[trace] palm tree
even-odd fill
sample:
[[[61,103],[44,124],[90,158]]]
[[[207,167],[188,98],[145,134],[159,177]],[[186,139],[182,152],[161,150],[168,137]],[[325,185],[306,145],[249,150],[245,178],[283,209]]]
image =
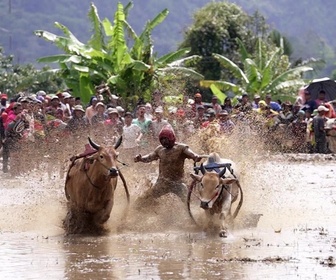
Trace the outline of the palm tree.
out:
[[[89,41],[85,44],[81,42],[63,25],[55,23],[57,27],[63,31],[64,36],[58,36],[47,31],[39,30],[35,31],[36,35],[45,39],[53,43],[64,51],[64,54],[40,58],[38,62],[51,63],[57,63],[61,66],[59,70],[64,78],[68,87],[73,89],[75,95],[80,95],[84,101],[88,101],[90,97],[94,92],[95,85],[99,85],[103,82],[107,82],[111,89],[116,93],[123,97],[126,102],[143,97],[148,97],[156,82],[160,76],[164,73],[175,71],[201,79],[203,76],[189,68],[183,67],[182,63],[195,59],[195,57],[182,60],[178,60],[190,51],[187,48],[167,54],[158,59],[153,53],[153,44],[151,38],[151,33],[153,29],[165,19],[168,14],[168,10],[165,10],[160,13],[151,21],[147,23],[141,35],[137,36],[127,21],[128,10],[133,6],[132,1],[124,7],[119,1],[115,14],[113,24],[108,19],[100,20],[96,7],[92,3],[88,15],[92,25],[93,33]],[[134,43],[132,47],[128,46],[125,31],[130,35]],[[180,64],[176,64],[177,60]]]
[[[251,95],[258,94],[263,97],[267,94],[271,94],[279,98],[283,97],[287,97],[294,91],[296,95],[297,89],[304,85],[305,83],[301,75],[305,72],[313,70],[313,68],[305,65],[301,65],[292,67],[288,60],[288,56],[284,55],[282,46],[277,47],[268,52],[260,39],[257,42],[257,55],[253,59],[251,54],[248,54],[241,41],[239,41],[241,57],[243,67],[241,68],[235,63],[226,57],[219,54],[212,54],[220,63],[223,66],[230,70],[235,79],[233,82],[223,81],[201,81],[201,86],[208,87],[212,86],[225,91],[231,90],[236,94],[240,94],[246,92]]]

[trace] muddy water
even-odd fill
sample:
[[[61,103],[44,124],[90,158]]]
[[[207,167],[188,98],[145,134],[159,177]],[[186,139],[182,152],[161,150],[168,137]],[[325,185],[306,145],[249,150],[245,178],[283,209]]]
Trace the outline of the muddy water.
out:
[[[246,163],[242,169],[241,180],[245,193],[243,208],[236,220],[235,228],[226,239],[219,238],[216,233],[205,232],[191,224],[187,214],[180,202],[171,196],[163,197],[150,213],[139,215],[131,210],[125,222],[121,221],[126,205],[126,200],[121,184],[118,188],[112,215],[107,225],[109,233],[103,236],[66,236],[61,225],[66,212],[63,191],[63,181],[56,171],[48,175],[45,169],[34,170],[22,177],[13,178],[1,173],[0,205],[0,279],[183,279],[335,279],[336,219],[336,161],[311,157],[307,161],[304,155],[301,160],[296,156],[257,157],[252,164]],[[123,169],[134,199],[156,174],[157,163],[141,166],[136,169]],[[191,206],[199,223],[202,217],[197,204]]]

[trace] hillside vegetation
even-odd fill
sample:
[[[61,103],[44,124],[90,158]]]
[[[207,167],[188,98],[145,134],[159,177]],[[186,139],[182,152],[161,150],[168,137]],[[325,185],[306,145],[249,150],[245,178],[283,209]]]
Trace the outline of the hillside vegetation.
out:
[[[57,48],[34,35],[34,30],[41,29],[57,33],[58,31],[54,26],[54,22],[58,21],[66,26],[82,41],[88,40],[90,33],[89,21],[87,14],[91,0],[74,0],[70,1],[60,0],[56,1],[42,0],[9,0],[0,2],[0,44],[4,49],[6,54],[14,54],[16,63],[35,63],[38,57],[59,53]],[[329,13],[336,9],[336,0],[324,0],[322,6],[319,1],[309,0],[294,1],[288,0],[237,0],[233,1],[250,14],[258,10],[264,15],[271,26],[284,33],[291,41],[294,48],[293,59],[305,59],[311,57],[321,58],[327,60],[327,68],[326,73],[330,74],[334,67],[336,43],[333,27],[333,20]],[[191,23],[193,13],[211,1],[208,0],[159,0],[134,0],[134,7],[130,12],[129,21],[136,31],[140,32],[147,20],[151,19],[166,8],[171,12],[167,18],[153,33],[155,51],[162,54],[175,50],[183,38],[184,32]],[[117,1],[105,0],[94,0],[101,18],[107,17],[112,20]],[[129,2],[124,0],[119,2],[125,4]]]

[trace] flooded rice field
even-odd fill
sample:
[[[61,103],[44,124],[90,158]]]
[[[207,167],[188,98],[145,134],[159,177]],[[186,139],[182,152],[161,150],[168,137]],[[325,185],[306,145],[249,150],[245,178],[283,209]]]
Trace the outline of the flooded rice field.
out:
[[[60,177],[57,169],[52,172],[43,166],[24,175],[13,178],[6,174],[0,174],[0,247],[0,279],[184,279],[335,279],[336,249],[336,162],[334,156],[302,155],[288,155],[273,156],[258,155],[251,161],[244,161],[241,170],[241,183],[244,190],[244,201],[243,206],[235,222],[235,227],[226,238],[220,238],[217,233],[213,234],[193,225],[184,206],[179,200],[169,195],[161,198],[148,213],[137,213],[130,207],[126,220],[121,219],[126,211],[126,199],[121,183],[119,182],[111,217],[107,223],[108,233],[98,236],[66,235],[62,227],[62,221],[66,214],[66,208],[64,192],[64,178]],[[138,164],[123,169],[131,194],[131,202],[145,189],[156,176],[158,163]],[[202,213],[196,204],[191,207],[197,219],[202,220]]]

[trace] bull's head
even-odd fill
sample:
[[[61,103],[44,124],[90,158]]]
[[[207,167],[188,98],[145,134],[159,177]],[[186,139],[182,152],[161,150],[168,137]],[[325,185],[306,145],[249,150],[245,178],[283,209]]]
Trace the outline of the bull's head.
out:
[[[96,150],[97,150],[97,153],[89,157],[88,160],[92,163],[97,162],[95,163],[99,163],[100,167],[101,168],[105,171],[106,170],[108,176],[113,178],[118,176],[118,172],[117,163],[118,152],[116,152],[116,149],[120,146],[122,141],[122,137],[120,137],[116,143],[113,148],[110,148],[102,147],[94,142],[89,137],[88,139],[91,146]]]
[[[225,170],[219,173],[206,171],[202,164],[200,169],[203,175],[198,175],[191,173],[190,175],[195,181],[200,182],[199,191],[201,203],[200,207],[204,209],[208,209],[212,207],[214,203],[220,195],[223,186],[234,183],[237,179],[229,178],[222,178],[223,174]]]

